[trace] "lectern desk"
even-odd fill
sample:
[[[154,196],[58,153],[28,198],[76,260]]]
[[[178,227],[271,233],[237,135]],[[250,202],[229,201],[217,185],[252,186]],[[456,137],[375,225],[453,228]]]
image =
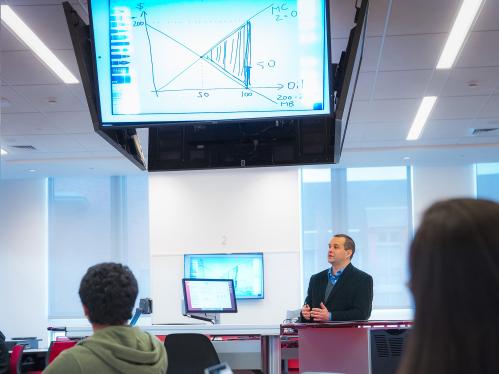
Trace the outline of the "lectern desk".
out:
[[[403,349],[406,333],[412,322],[406,321],[365,321],[363,322],[342,322],[320,323],[294,324],[282,325],[281,330],[284,335],[294,331],[298,333],[298,353],[300,372],[329,372],[355,374],[388,374],[395,371]]]

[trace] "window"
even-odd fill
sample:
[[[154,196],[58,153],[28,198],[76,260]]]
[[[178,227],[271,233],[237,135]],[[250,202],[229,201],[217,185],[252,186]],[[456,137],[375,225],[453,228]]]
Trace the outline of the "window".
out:
[[[302,185],[303,292],[306,293],[310,276],[328,267],[327,258],[327,245],[332,235],[345,232],[355,240],[357,249],[352,261],[355,266],[371,274],[374,279],[374,298],[373,307],[378,309],[407,308],[411,307],[410,295],[405,285],[408,277],[407,257],[412,225],[410,182],[410,169],[406,167],[379,167],[375,168],[350,168],[346,169],[332,168],[302,168]]]
[[[479,198],[492,200],[499,201],[499,163],[483,163],[476,165],[476,181],[477,197]]]
[[[139,283],[139,298],[149,296],[148,193],[148,177],[106,177],[72,178],[59,177],[49,179],[49,252],[48,256],[49,276],[49,318],[81,318],[83,314],[78,294],[79,283],[87,268],[97,263],[111,261],[127,264],[133,271]]]

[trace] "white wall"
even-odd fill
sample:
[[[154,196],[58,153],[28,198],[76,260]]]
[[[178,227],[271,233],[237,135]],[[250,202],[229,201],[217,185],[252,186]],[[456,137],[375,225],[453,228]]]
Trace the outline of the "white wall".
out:
[[[153,323],[185,322],[185,318],[181,316],[181,279],[183,275],[183,253],[251,252],[264,251],[265,300],[242,300],[238,306],[239,312],[234,315],[229,314],[222,316],[222,323],[280,323],[285,317],[287,309],[297,309],[301,304],[300,293],[300,202],[298,168],[261,168],[261,169],[196,171],[156,173],[150,175],[149,187],[151,270],[151,288],[154,305]]]
[[[413,167],[413,198],[414,204],[413,208],[414,228],[417,228],[424,212],[431,204],[439,200],[451,198],[468,197],[476,197],[476,183],[475,168],[473,164],[465,164],[463,165],[417,165]]]
[[[47,212],[46,201],[47,185],[45,179],[30,179],[28,180],[16,180],[0,181],[0,271],[2,282],[0,289],[0,328],[7,337],[36,336],[47,340],[47,229],[46,222]]]

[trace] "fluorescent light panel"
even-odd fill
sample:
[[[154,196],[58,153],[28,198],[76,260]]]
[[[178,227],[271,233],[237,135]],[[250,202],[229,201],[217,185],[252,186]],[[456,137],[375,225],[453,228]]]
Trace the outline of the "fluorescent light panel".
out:
[[[433,107],[437,99],[437,96],[427,96],[423,98],[423,99],[409,131],[406,140],[410,141],[413,140],[417,140],[420,136]]]
[[[7,151],[4,151],[6,150],[0,148],[0,155],[6,155],[7,153]]]
[[[463,2],[445,45],[437,65],[436,69],[450,69],[453,65],[470,29],[483,1],[484,0],[463,0]]]
[[[77,79],[57,57],[53,53],[33,32],[17,15],[8,5],[1,5],[0,14],[1,12],[1,19],[25,44],[65,83],[70,84],[74,84],[79,83]]]

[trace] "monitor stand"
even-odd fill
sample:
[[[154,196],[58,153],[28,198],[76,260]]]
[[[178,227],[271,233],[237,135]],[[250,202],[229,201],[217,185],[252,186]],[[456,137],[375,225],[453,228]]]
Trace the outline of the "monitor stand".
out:
[[[210,322],[213,324],[220,324],[220,314],[218,313],[193,313],[191,314],[182,314],[185,316],[191,318]]]

